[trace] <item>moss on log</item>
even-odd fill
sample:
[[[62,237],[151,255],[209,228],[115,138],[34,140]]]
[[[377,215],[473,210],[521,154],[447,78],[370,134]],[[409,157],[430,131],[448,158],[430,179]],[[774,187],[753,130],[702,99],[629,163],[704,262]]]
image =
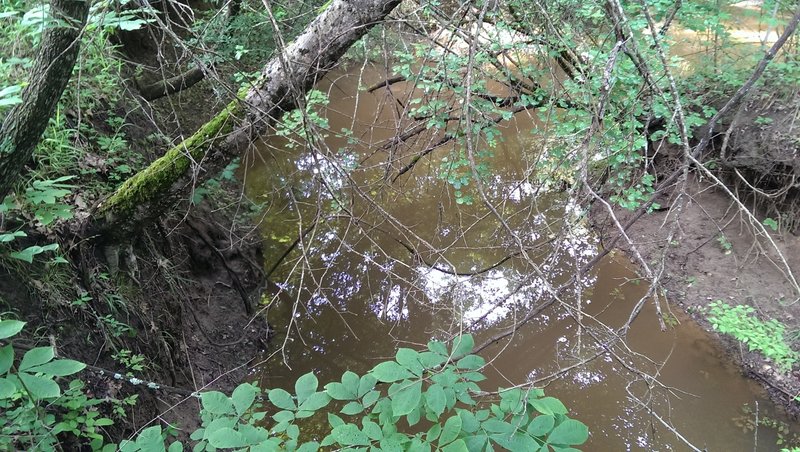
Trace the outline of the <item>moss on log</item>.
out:
[[[207,152],[233,131],[236,116],[241,114],[241,101],[237,99],[228,104],[224,109],[192,135],[170,149],[146,168],[127,180],[105,201],[99,207],[99,212],[109,226],[118,226],[118,219],[136,217],[139,209],[145,207],[160,195],[166,193],[173,184],[194,167],[200,166]]]
[[[249,89],[190,137],[171,149],[162,157],[121,185],[119,189],[100,205],[97,213],[92,219],[91,229],[100,233],[106,241],[127,241],[138,227],[174,208],[180,201],[188,198],[193,188],[215,175],[252,145],[253,141],[277,122],[283,114],[303,104],[302,99],[309,90],[336,65],[341,56],[371,28],[381,23],[401,0],[333,0],[280,55],[267,62],[258,81]]]

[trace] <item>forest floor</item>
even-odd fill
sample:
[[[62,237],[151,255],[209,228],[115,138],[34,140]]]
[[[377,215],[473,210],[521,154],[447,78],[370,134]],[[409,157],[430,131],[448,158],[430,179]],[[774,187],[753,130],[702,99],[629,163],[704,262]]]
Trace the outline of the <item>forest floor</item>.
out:
[[[704,328],[717,336],[731,358],[740,365],[743,373],[760,381],[774,399],[793,416],[800,416],[800,402],[794,399],[800,394],[800,372],[796,363],[791,373],[781,372],[759,352],[750,352],[742,342],[714,331],[708,319],[708,305],[717,299],[732,306],[743,304],[752,306],[761,320],[775,319],[786,325],[786,339],[796,351],[800,348],[800,301],[785,273],[786,266],[765,238],[755,236],[749,222],[726,193],[706,182],[694,180],[688,184],[687,193],[689,200],[680,214],[675,228],[675,213],[671,209],[653,212],[642,217],[627,231],[633,245],[620,240],[618,245],[636,262],[634,247],[652,268],[657,268],[656,262],[664,261],[664,271],[660,281],[669,301],[686,312]],[[770,231],[772,238],[795,275],[800,274],[800,237],[787,232],[781,233]],[[614,237],[617,232],[607,212],[595,205],[592,219],[605,241]],[[622,225],[634,213],[620,210],[615,213]],[[668,240],[673,229],[675,236]]]

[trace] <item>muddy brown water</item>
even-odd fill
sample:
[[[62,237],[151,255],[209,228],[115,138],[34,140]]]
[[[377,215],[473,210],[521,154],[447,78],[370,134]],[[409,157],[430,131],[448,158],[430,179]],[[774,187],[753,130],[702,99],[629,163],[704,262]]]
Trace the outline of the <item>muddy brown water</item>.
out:
[[[320,87],[331,100],[319,113],[329,121],[327,139],[313,141],[313,147],[328,152],[313,152],[301,137],[271,137],[243,164],[247,196],[267,207],[260,229],[265,239],[265,266],[268,270],[318,214],[317,225],[286,258],[271,278],[299,303],[290,304],[284,296],[271,304],[268,318],[277,331],[270,358],[258,371],[263,387],[292,388],[296,378],[312,370],[322,382],[338,379],[345,370],[362,373],[393,354],[398,346],[422,347],[431,338],[445,339],[462,330],[473,333],[478,343],[504,330],[547,298],[547,287],[563,284],[578,267],[598,254],[598,241],[586,226],[579,208],[557,186],[547,191],[536,184],[534,170],[542,144],[531,139],[529,130],[547,126],[522,114],[502,124],[504,141],[495,149],[485,193],[516,237],[486,208],[470,186],[463,191],[476,197],[472,204],[460,203],[451,186],[441,180],[442,158],[454,151],[452,146],[439,149],[391,185],[383,182],[409,161],[399,158],[437,138],[423,134],[405,147],[374,153],[378,143],[393,135],[398,125],[397,99],[409,95],[400,84],[391,92],[364,93],[363,88],[381,80],[382,69],[357,67],[330,75]],[[620,328],[648,289],[625,256],[611,254],[555,303],[510,337],[480,352],[489,362],[484,390],[532,382],[566,403],[574,417],[589,425],[591,436],[583,450],[689,450],[682,440],[663,425],[662,419],[694,445],[714,451],[778,450],[776,430],[762,427],[755,431],[742,426],[756,417],[742,412],[747,405],[761,417],[787,422],[754,381],[744,378],[707,333],[681,313],[668,314],[669,330],[661,333],[652,299],[633,323],[624,344],[612,347],[617,358],[606,352],[582,365],[581,361],[601,352],[589,331],[604,341],[609,338],[606,327]],[[648,387],[634,368],[656,376],[663,386]],[[524,246],[530,259],[517,256],[495,265]],[[333,134],[349,128],[359,143]],[[572,369],[551,378],[552,374],[572,365]],[[391,171],[386,172],[385,163],[392,160]],[[358,166],[346,175],[343,168]]]

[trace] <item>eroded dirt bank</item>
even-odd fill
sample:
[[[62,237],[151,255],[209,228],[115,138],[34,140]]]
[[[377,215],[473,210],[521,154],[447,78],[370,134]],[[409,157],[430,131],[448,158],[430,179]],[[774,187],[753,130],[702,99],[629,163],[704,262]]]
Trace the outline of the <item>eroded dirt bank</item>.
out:
[[[786,266],[764,236],[756,234],[750,222],[726,193],[706,181],[694,179],[687,184],[685,194],[687,201],[680,214],[675,207],[646,214],[627,231],[631,244],[621,240],[617,244],[637,263],[636,250],[653,270],[665,263],[659,281],[674,309],[679,308],[691,315],[699,324],[717,336],[730,355],[742,368],[742,372],[760,381],[774,399],[796,418],[800,413],[800,403],[794,399],[800,394],[800,372],[796,363],[791,373],[781,372],[758,352],[749,352],[746,345],[729,336],[716,333],[708,320],[708,305],[718,299],[732,306],[744,304],[754,307],[761,320],[777,319],[786,326],[785,340],[797,351],[800,345],[797,333],[800,329],[800,297],[787,276]],[[771,237],[788,265],[796,276],[800,269],[800,237],[784,231],[770,232]],[[618,233],[608,212],[599,204],[592,209],[592,221],[606,243]],[[633,213],[619,209],[615,213],[621,224],[625,224]]]
[[[266,347],[270,332],[265,319],[258,315],[258,305],[264,284],[260,238],[252,235],[250,225],[230,220],[229,213],[205,203],[195,207],[183,217],[162,221],[135,237],[123,253],[118,270],[113,273],[96,247],[75,248],[71,256],[76,265],[62,268],[55,273],[24,266],[25,274],[18,274],[0,269],[0,300],[3,310],[28,323],[23,336],[15,339],[14,344],[23,350],[38,346],[55,345],[59,357],[83,361],[89,367],[77,376],[87,383],[87,396],[105,400],[98,409],[110,416],[115,403],[135,395],[138,399],[125,417],[113,416],[116,424],[108,429],[109,437],[118,441],[153,423],[175,427],[179,437],[185,437],[199,426],[199,405],[192,393],[199,390],[230,391],[245,379],[252,363]],[[143,357],[142,369],[135,369],[118,357],[121,350]],[[244,296],[251,305],[251,313],[244,310]],[[146,388],[148,381],[159,385],[158,389]],[[131,378],[143,381],[132,385]]]

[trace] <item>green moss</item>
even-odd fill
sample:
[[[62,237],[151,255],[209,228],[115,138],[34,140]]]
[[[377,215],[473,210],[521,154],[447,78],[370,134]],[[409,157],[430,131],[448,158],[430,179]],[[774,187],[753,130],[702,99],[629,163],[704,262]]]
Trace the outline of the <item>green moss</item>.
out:
[[[101,214],[108,220],[130,218],[137,207],[147,205],[157,198],[164,195],[167,189],[189,171],[193,161],[201,161],[209,149],[218,141],[224,139],[227,134],[233,130],[235,121],[231,118],[241,111],[240,102],[237,98],[229,104],[211,120],[202,126],[197,132],[169,150],[161,157],[144,169],[124,182],[107,200],[101,207]]]

